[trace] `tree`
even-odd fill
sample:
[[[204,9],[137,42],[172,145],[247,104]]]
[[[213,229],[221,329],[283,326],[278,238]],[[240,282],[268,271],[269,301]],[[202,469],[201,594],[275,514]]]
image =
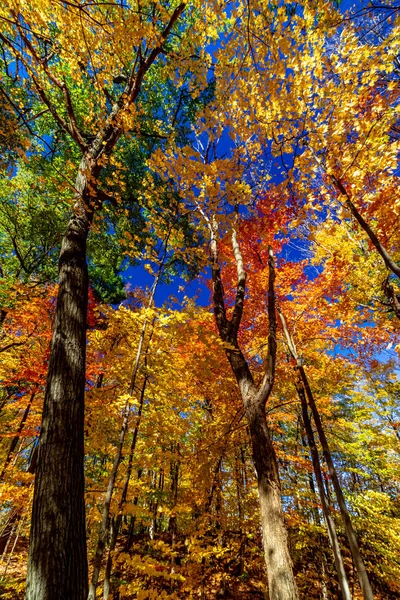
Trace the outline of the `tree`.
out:
[[[219,333],[229,362],[238,383],[250,429],[253,457],[257,472],[264,554],[268,577],[268,587],[270,598],[295,599],[299,597],[293,574],[289,553],[286,529],[283,520],[281,500],[281,490],[275,452],[266,420],[265,407],[272,390],[275,376],[276,347],[275,278],[273,250],[269,247],[268,314],[269,325],[268,340],[268,350],[265,362],[265,374],[260,386],[256,386],[251,371],[238,343],[238,334],[245,301],[245,291],[246,273],[244,269],[242,256],[238,242],[236,228],[232,232],[232,246],[237,268],[237,288],[235,302],[231,319],[227,317],[224,291],[219,263],[217,243],[217,228],[215,218],[209,221],[214,312]]]
[[[36,3],[21,13],[18,5],[12,5],[3,11],[4,30],[0,38],[13,65],[21,65],[20,84],[28,80],[34,102],[49,111],[56,126],[72,138],[82,156],[75,182],[75,204],[62,242],[59,261],[59,288],[45,399],[34,496],[28,580],[28,598],[49,598],[53,597],[84,598],[87,594],[87,581],[83,465],[83,428],[87,296],[88,282],[86,259],[87,238],[95,212],[100,209],[104,196],[99,187],[99,176],[123,132],[135,127],[135,105],[148,72],[167,44],[174,53],[186,45],[177,39],[187,40],[185,51],[196,42],[184,35],[171,40],[171,32],[175,29],[186,6],[180,3],[168,14],[149,5],[149,15],[140,10],[138,14],[118,5],[85,7],[77,3],[44,5]],[[80,83],[93,104],[91,113],[85,116],[81,99],[75,95]],[[108,50],[101,58],[96,48],[98,38]],[[117,94],[114,98],[107,88],[110,84]],[[127,63],[126,71],[121,78],[121,69]],[[133,54],[130,45],[137,49]]]

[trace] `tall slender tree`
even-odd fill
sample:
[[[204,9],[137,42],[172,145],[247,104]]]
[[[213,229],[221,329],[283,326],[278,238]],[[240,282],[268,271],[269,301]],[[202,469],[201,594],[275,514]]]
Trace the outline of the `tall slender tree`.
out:
[[[283,516],[280,484],[277,461],[266,416],[266,404],[274,386],[277,347],[276,338],[275,273],[273,250],[269,247],[268,312],[269,327],[268,338],[268,350],[265,362],[265,372],[261,385],[257,386],[238,342],[238,335],[245,302],[246,275],[235,226],[232,230],[232,247],[237,269],[237,286],[235,303],[231,319],[228,318],[218,253],[218,231],[216,219],[212,217],[208,221],[210,236],[210,245],[214,312],[219,334],[224,345],[225,352],[238,384],[249,426],[253,457],[258,479],[258,487],[263,537],[263,547],[268,579],[268,592],[271,600],[297,600],[299,596],[294,576],[288,545],[288,538]]]

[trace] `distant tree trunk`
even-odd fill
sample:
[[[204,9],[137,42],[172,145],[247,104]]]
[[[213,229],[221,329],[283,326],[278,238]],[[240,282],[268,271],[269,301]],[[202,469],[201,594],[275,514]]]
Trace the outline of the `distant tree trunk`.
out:
[[[123,413],[123,418],[117,450],[109,480],[103,509],[99,535],[97,543],[93,565],[93,571],[89,591],[88,600],[94,600],[96,596],[96,590],[99,578],[104,550],[105,550],[110,522],[109,516],[111,503],[118,469],[121,461],[123,446],[128,427],[130,412],[131,400],[129,399],[126,403]],[[128,467],[129,476],[125,480],[124,489],[119,507],[120,510],[126,501],[126,497],[132,466],[132,461],[137,439],[138,431],[141,420],[147,377],[143,384],[138,416],[132,442]],[[110,548],[107,560],[103,595],[108,598],[112,565],[112,554],[117,538],[122,516],[117,515],[117,519],[113,523],[113,527],[110,538]],[[148,321],[146,317],[143,323],[139,339],[129,390],[131,398],[135,392],[136,380],[139,369],[142,352]],[[166,247],[164,257],[152,287],[147,308],[152,307],[156,290],[160,279],[166,254]],[[147,347],[145,360],[147,360]],[[150,341],[153,333],[152,329]]]
[[[30,411],[36,392],[36,389],[31,395],[19,425],[15,435],[10,445],[4,464],[2,471],[0,475],[0,480],[2,480],[8,465],[10,462],[12,455],[16,448],[24,425],[26,421]]]
[[[239,387],[249,425],[254,463],[257,473],[264,555],[268,579],[268,589],[270,600],[298,600],[299,597],[288,547],[288,538],[283,516],[280,484],[276,457],[267,423],[265,406],[272,390],[275,374],[276,352],[276,321],[274,284],[275,278],[273,250],[269,248],[268,316],[269,320],[268,347],[264,377],[260,387],[256,386],[248,364],[238,344],[238,333],[243,312],[245,296],[246,274],[235,228],[232,232],[232,246],[237,268],[238,279],[235,304],[231,320],[226,316],[225,297],[218,258],[217,237],[217,226],[214,217],[210,219],[203,213],[209,227],[211,242],[210,246],[213,288],[214,312],[219,333],[225,347],[225,352]]]
[[[204,512],[210,514],[215,492],[217,488],[218,482],[218,478],[222,463],[223,458],[223,454],[224,450],[220,456],[214,469],[212,478],[211,487],[207,497],[206,504],[205,502]]]
[[[108,600],[111,589],[112,562],[113,554],[117,541],[122,521],[122,511],[127,499],[128,490],[132,472],[133,462],[137,439],[142,416],[143,405],[145,396],[145,391],[148,379],[146,375],[142,387],[136,422],[132,438],[128,461],[128,465],[121,497],[118,506],[118,513],[115,519],[113,520],[110,533],[110,542],[107,559],[103,587],[103,599]],[[145,356],[145,366],[147,363],[147,356]],[[137,504],[138,497],[136,498],[134,504]]]
[[[170,470],[171,484],[170,488],[171,498],[171,511],[168,523],[168,532],[171,537],[171,552],[170,573],[174,574],[177,562],[177,557],[175,548],[177,532],[178,532],[177,523],[176,506],[177,508],[179,485],[179,480],[180,462],[179,459],[170,463]],[[179,453],[179,443],[172,447],[172,451]],[[175,582],[171,578],[170,587],[170,593],[174,588]]]
[[[12,510],[7,522],[2,531],[0,535],[0,558],[4,554],[8,546],[10,538],[18,523],[21,517],[21,512],[17,510]]]
[[[293,339],[287,327],[283,312],[279,310],[280,317],[286,338],[287,343],[291,356],[295,359],[302,386],[304,387],[305,394],[312,413],[325,458],[338,502],[342,519],[349,544],[354,563],[356,567],[359,580],[364,600],[373,600],[373,595],[366,570],[360,554],[357,539],[350,518],[334,463],[331,455],[329,446],[322,423],[305,370],[300,359]],[[325,496],[323,492],[321,499]]]
[[[244,555],[246,543],[246,538],[243,529],[243,508],[242,504],[243,484],[243,471],[245,467],[243,449],[240,445],[240,459],[237,453],[235,456],[235,471],[236,487],[238,510],[239,531],[240,535],[239,562],[239,575],[242,575],[244,571]]]
[[[86,243],[92,215],[86,208],[90,203],[87,190],[87,177],[84,170],[87,161],[83,161],[76,184],[77,189],[80,194],[63,240],[59,260],[59,287],[46,388],[38,453],[32,514],[27,582],[27,600],[86,600],[88,586],[83,465],[84,453],[84,402],[88,281],[86,258]]]
[[[177,531],[177,520],[176,509],[178,498],[178,492],[180,461],[179,460],[170,463],[171,490],[171,513],[169,518],[168,527],[168,531],[171,535],[172,541],[172,545],[174,544],[175,538]],[[174,451],[179,452],[179,444],[177,444]]]
[[[373,594],[365,567],[361,557],[356,536],[346,504],[336,469],[334,465],[329,446],[315,401],[310,386],[303,366],[299,366],[299,371],[306,393],[308,402],[310,406],[329,472],[338,502],[340,511],[351,552],[358,576],[364,600],[373,600]]]
[[[303,421],[311,454],[312,462],[319,493],[322,509],[327,528],[329,540],[332,548],[336,570],[343,600],[351,600],[351,596],[342,556],[334,522],[331,512],[328,500],[325,494],[323,479],[320,464],[318,452],[309,416],[305,392],[300,382],[296,382],[296,388],[301,401]]]

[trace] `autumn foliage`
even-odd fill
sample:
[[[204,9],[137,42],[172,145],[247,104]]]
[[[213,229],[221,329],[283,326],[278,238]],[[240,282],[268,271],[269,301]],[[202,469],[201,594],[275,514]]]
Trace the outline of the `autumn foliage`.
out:
[[[286,2],[97,2],[35,0],[28,3],[11,0],[0,8],[0,595],[8,600],[50,600],[227,598],[285,600],[386,600],[400,598],[399,411],[400,295],[399,175],[400,15],[396,2],[359,3],[352,9],[329,0]]]

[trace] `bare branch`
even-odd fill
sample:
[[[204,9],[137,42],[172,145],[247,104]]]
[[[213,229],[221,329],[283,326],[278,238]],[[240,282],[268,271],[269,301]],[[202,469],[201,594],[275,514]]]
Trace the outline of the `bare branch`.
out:
[[[277,346],[276,335],[277,325],[275,299],[275,279],[274,256],[271,246],[268,246],[268,253],[269,278],[268,291],[268,318],[269,322],[268,345],[268,349],[265,374],[259,392],[259,399],[265,404],[268,399],[273,387],[275,375]]]
[[[232,334],[236,337],[239,329],[244,307],[244,303],[246,284],[246,271],[244,270],[243,259],[237,239],[237,233],[235,228],[233,228],[232,235],[232,245],[237,268],[238,281],[237,288],[234,311],[232,319]]]

